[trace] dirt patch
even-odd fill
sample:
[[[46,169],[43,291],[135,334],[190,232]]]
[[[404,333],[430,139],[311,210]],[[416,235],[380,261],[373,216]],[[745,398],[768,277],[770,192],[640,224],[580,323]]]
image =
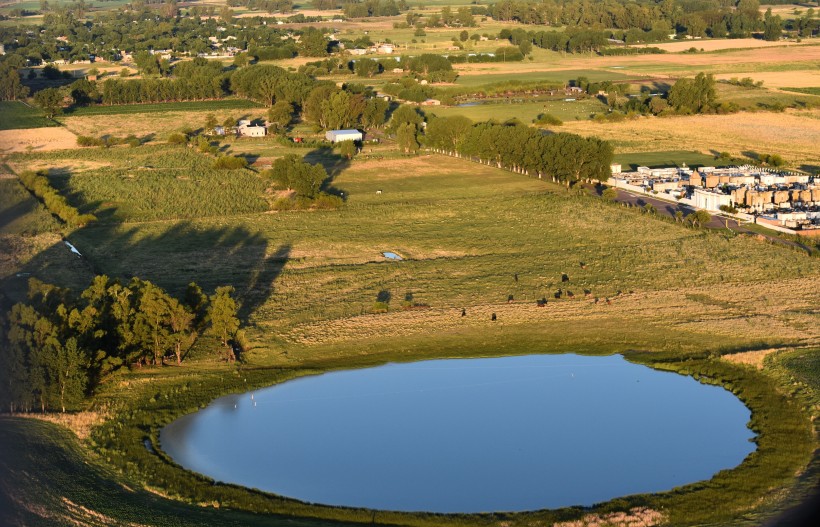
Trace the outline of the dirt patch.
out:
[[[10,130],[0,130],[0,153],[23,152],[30,150],[37,151],[47,151],[76,148],[76,135],[64,127],[47,127],[41,128]]]

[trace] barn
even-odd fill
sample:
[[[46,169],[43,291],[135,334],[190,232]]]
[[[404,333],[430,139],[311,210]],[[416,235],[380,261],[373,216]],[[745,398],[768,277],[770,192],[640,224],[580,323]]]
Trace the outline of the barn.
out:
[[[364,135],[360,131],[353,129],[348,129],[346,130],[331,130],[326,132],[326,139],[331,142],[336,143],[343,141],[362,141]]]

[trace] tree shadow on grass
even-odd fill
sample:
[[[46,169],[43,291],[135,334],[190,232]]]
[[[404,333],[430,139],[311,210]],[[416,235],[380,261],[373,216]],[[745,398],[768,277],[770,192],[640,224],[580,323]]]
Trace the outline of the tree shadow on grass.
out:
[[[288,242],[272,249],[267,238],[242,226],[204,226],[189,222],[135,226],[101,222],[89,225],[70,234],[67,239],[83,256],[77,256],[61,241],[44,248],[22,265],[19,271],[2,282],[4,293],[14,302],[24,300],[27,281],[32,277],[79,292],[88,286],[96,273],[126,282],[135,277],[153,282],[178,299],[182,298],[189,283],[195,282],[209,295],[218,287],[225,285],[234,286],[240,307],[238,315],[244,324],[264,305],[273,293],[275,283],[290,257],[291,247]]]
[[[321,147],[308,152],[304,157],[305,161],[312,164],[320,164],[324,167],[328,174],[328,178],[322,184],[321,190],[326,193],[339,196],[344,198],[347,194],[343,190],[334,186],[334,180],[351,165],[351,160],[335,152],[329,147]]]

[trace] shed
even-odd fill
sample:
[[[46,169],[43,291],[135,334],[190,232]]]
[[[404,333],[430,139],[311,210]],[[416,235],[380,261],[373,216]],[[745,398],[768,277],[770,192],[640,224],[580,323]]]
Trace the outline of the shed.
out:
[[[348,129],[346,130],[331,130],[326,132],[326,139],[334,143],[337,143],[343,141],[362,141],[364,135],[360,131],[353,129]]]

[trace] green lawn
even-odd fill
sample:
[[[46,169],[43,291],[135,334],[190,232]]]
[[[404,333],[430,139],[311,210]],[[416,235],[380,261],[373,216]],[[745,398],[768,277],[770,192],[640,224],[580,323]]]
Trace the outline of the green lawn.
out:
[[[65,116],[119,115],[124,114],[138,114],[164,112],[199,111],[208,111],[242,109],[260,108],[264,105],[245,99],[221,99],[223,100],[178,102],[168,103],[115,105],[107,106],[91,106],[74,108],[66,112]]]
[[[57,126],[61,125],[57,122],[46,118],[40,109],[32,107],[20,101],[0,101],[0,130],[35,128]]]

